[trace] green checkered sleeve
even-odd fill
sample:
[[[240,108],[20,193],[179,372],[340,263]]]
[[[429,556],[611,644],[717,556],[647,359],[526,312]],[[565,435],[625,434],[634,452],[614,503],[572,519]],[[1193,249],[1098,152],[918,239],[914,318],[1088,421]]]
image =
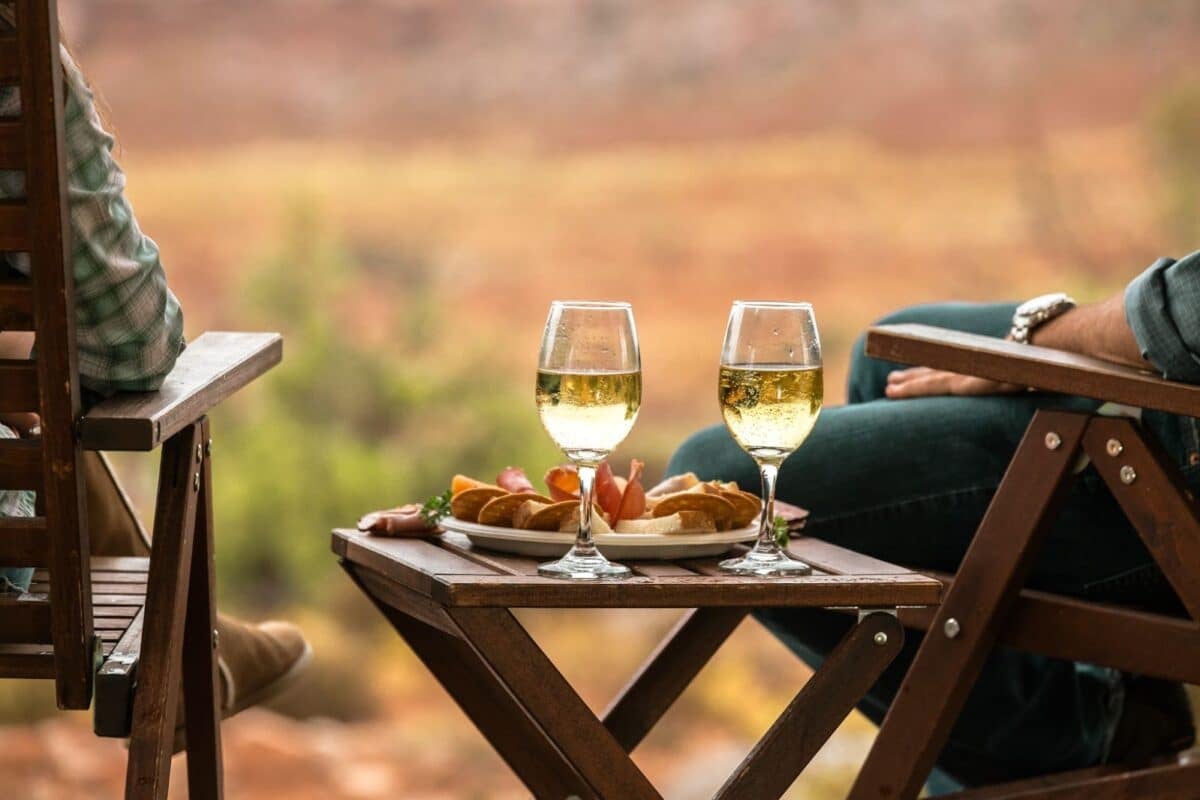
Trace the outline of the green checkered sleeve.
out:
[[[72,245],[71,257],[76,297],[76,337],[81,385],[104,396],[120,391],[142,391],[157,389],[171,369],[183,345],[183,319],[180,305],[168,287],[157,245],[141,231],[125,193],[125,176],[113,156],[114,139],[104,126],[84,77],[64,48],[63,57],[66,93],[65,117],[68,200]],[[24,197],[25,181],[22,172],[0,171],[0,198]],[[17,90],[0,90],[0,116],[15,116],[21,107]],[[29,262],[26,254],[9,254],[9,262],[17,269],[28,274]]]
[[[1168,258],[1160,259],[1128,285],[1124,296],[1125,314],[1144,357],[1168,379],[1200,385],[1200,251],[1176,261]]]

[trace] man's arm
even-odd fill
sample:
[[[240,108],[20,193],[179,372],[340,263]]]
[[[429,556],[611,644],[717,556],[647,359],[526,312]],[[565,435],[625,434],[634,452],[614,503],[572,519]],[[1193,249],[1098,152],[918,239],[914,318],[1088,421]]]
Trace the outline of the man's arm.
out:
[[[1035,329],[1032,341],[1038,345],[1090,355],[1113,362],[1143,368],[1153,368],[1169,380],[1200,385],[1200,250],[1177,261],[1165,258],[1156,262],[1131,282],[1123,293],[1105,301],[1077,308]],[[896,370],[888,376],[887,397],[900,398],[947,394],[974,395],[1019,391],[1023,388],[926,368]]]
[[[1079,306],[1046,323],[1034,330],[1031,343],[1041,346],[1089,355],[1108,361],[1144,369],[1151,367],[1143,357],[1133,330],[1126,319],[1124,292],[1101,302]]]

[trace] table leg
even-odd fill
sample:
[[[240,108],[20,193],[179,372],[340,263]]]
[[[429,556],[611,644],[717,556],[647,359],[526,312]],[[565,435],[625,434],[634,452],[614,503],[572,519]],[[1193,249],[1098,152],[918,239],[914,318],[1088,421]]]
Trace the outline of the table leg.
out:
[[[662,800],[659,794],[616,739],[594,714],[508,610],[495,608],[449,608],[449,613],[479,657],[489,666],[567,758],[604,800]]]
[[[700,608],[688,612],[659,646],[604,714],[604,724],[627,752],[632,751],[672,705],[747,615],[746,608]]]
[[[574,796],[582,800],[594,800],[600,796],[579,774],[549,736],[526,712],[496,675],[466,642],[423,623],[379,601],[358,578],[352,569],[347,569],[350,575],[449,694],[528,789],[538,798],[565,798]]]
[[[903,642],[903,628],[895,616],[886,612],[872,612],[850,630],[716,795],[717,800],[761,800],[780,797],[789,787],[898,654]]]

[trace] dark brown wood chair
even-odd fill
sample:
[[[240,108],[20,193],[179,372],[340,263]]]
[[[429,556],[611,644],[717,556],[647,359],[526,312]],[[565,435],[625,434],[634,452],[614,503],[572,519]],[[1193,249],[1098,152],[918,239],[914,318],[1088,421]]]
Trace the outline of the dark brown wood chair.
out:
[[[1177,469],[1138,421],[1127,416],[1037,411],[955,576],[943,576],[948,588],[940,608],[901,614],[906,626],[928,631],[850,796],[855,799],[916,797],[942,747],[990,648],[997,643],[1050,656],[1105,665],[1138,674],[1187,683],[1200,684],[1200,509]],[[1095,603],[1025,589],[1023,585],[1043,539],[1055,519],[1080,457],[1085,455],[1098,471],[1175,591],[1186,615],[1172,616]],[[876,327],[868,334],[867,353],[880,359],[937,368],[1150,410],[1200,417],[1200,387],[1169,382],[1148,373],[1073,354],[918,325]],[[1006,798],[1070,800],[1117,798],[1193,799],[1200,797],[1200,756],[1182,753],[1141,764],[1117,764],[954,794],[975,800]]]
[[[32,280],[0,280],[0,329],[35,332],[36,358],[0,361],[0,412],[35,411],[41,416],[41,436],[0,441],[0,489],[37,491],[37,517],[0,519],[0,566],[38,567],[28,594],[0,596],[0,678],[54,679],[61,709],[87,709],[95,698],[95,728],[98,735],[130,737],[126,798],[166,798],[180,686],[186,703],[189,795],[197,799],[222,796],[219,695],[216,650],[208,409],[280,361],[283,343],[277,334],[208,333],[192,342],[159,392],[113,397],[82,414],[75,345],[74,304],[63,152],[63,82],[54,0],[16,0],[16,34],[0,35],[0,84],[20,87],[23,111],[19,119],[0,121],[0,168],[25,171],[28,200],[0,202],[0,251],[29,253]],[[163,445],[151,559],[90,557],[80,462],[81,450],[153,450]]]

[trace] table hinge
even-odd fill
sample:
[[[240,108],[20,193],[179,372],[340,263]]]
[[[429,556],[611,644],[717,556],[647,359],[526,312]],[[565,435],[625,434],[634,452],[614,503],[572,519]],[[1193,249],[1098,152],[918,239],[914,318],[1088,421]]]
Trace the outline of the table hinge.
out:
[[[858,610],[858,622],[862,622],[867,616],[873,613],[885,613],[898,618],[898,613],[896,607],[866,608],[859,607]]]

